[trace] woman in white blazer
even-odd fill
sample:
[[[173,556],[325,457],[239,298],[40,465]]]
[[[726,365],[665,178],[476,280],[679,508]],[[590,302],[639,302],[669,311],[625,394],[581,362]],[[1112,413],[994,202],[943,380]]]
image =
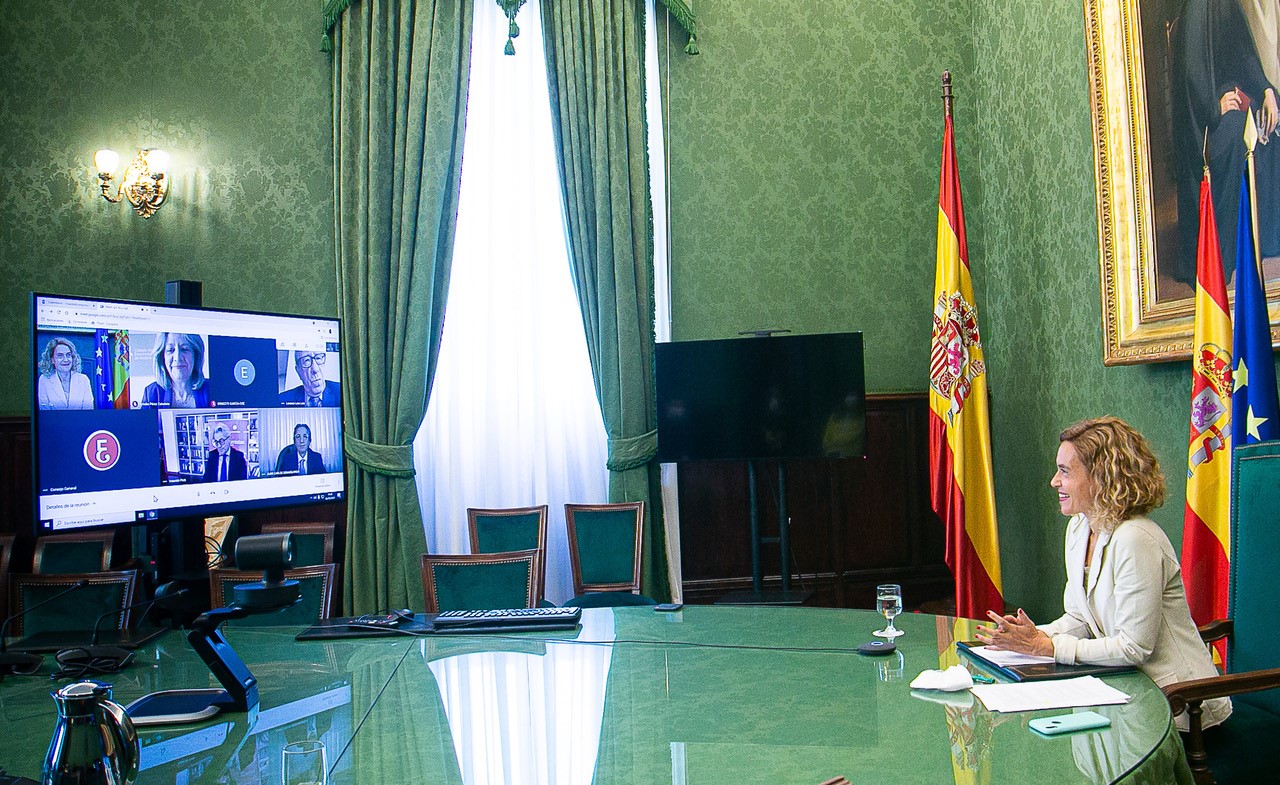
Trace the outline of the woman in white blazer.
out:
[[[37,387],[38,406],[42,410],[79,409],[94,409],[94,399],[91,384],[87,375],[81,372],[81,359],[74,345],[68,339],[56,338],[48,342],[40,357]]]
[[[1063,616],[1049,624],[1035,626],[1021,609],[1016,616],[988,612],[997,627],[981,629],[977,637],[989,644],[1016,651],[1052,657],[1065,664],[1135,665],[1161,686],[1174,682],[1218,675],[1207,646],[1202,642],[1188,608],[1177,555],[1163,530],[1145,515],[1165,501],[1165,482],[1158,463],[1143,436],[1119,418],[1105,417],[1074,424],[1061,433],[1056,470],[1050,484],[1057,492],[1061,512],[1069,517],[1065,539],[1066,582]],[[1232,713],[1229,699],[1223,698],[1204,702],[1203,727],[1218,725]],[[1179,730],[1186,730],[1186,713],[1176,718]]]

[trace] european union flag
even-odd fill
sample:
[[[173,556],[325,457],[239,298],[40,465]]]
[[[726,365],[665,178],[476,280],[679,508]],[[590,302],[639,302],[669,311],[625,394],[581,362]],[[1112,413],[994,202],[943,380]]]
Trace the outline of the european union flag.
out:
[[[95,333],[94,373],[91,380],[94,389],[95,409],[108,409],[113,408],[111,355],[109,349],[109,330],[97,329]]]
[[[1242,178],[1236,250],[1235,289],[1236,294],[1233,339],[1233,346],[1236,362],[1232,403],[1232,433],[1234,446],[1280,438],[1280,412],[1266,298],[1263,290],[1256,251],[1249,172],[1247,168]]]

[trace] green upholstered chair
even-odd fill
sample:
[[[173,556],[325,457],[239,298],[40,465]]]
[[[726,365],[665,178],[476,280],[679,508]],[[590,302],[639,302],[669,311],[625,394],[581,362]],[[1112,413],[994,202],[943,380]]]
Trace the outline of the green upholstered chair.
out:
[[[62,534],[45,535],[37,538],[33,558],[32,572],[40,574],[59,574],[103,572],[110,569],[115,530],[108,529]]]
[[[11,624],[9,635],[27,636],[47,631],[90,631],[100,615],[117,609],[121,614],[113,622],[105,619],[101,628],[127,629],[130,622],[131,612],[124,609],[135,601],[138,573],[134,570],[114,572],[97,572],[77,574],[11,574],[9,590],[12,614],[18,615]],[[25,610],[54,596],[81,580],[87,581],[88,585],[44,605],[38,612],[21,616]]]
[[[540,553],[536,548],[518,551],[488,554],[448,555],[422,554],[421,567],[426,612],[431,613],[453,610],[470,610],[528,608],[534,607],[537,600],[535,583],[540,565]]]
[[[292,566],[297,567],[316,566],[335,562],[334,555],[335,525],[330,522],[287,523],[264,523],[261,528],[261,534],[286,533],[293,533],[294,556]]]
[[[636,502],[598,505],[566,504],[565,509],[574,591],[575,596],[590,592],[622,591],[640,594],[642,524],[644,517],[644,501]]]
[[[1274,609],[1280,604],[1280,586],[1274,577],[1280,569],[1280,526],[1276,520],[1280,504],[1280,442],[1272,441],[1237,447],[1233,454],[1230,541],[1229,619],[1207,625],[1201,631],[1207,640],[1229,637],[1227,675],[1172,684],[1163,688],[1175,713],[1188,710],[1191,730],[1186,739],[1187,756],[1198,783],[1273,782],[1280,767],[1280,746],[1270,742],[1280,736],[1280,629]],[[1200,701],[1219,696],[1232,696],[1233,714],[1225,723],[1202,734],[1200,730]]]
[[[229,623],[241,626],[281,626],[310,625],[331,615],[334,596],[334,580],[336,565],[329,563],[288,569],[284,571],[285,578],[299,581],[301,597],[299,602],[282,610],[269,613],[252,615]],[[224,607],[234,596],[232,589],[238,584],[262,581],[262,571],[245,571],[225,569],[212,569],[209,574],[212,607]]]
[[[544,505],[516,508],[467,508],[469,536],[472,553],[496,553],[535,549],[541,554],[539,561],[539,572],[535,579],[535,587],[538,601],[545,597],[546,540],[548,506]]]

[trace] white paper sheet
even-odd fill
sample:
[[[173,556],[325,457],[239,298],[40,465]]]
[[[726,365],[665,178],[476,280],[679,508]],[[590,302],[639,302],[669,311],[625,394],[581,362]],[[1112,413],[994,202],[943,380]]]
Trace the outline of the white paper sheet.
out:
[[[1118,704],[1128,703],[1130,696],[1110,686],[1095,676],[1083,676],[1077,678],[1008,684],[976,685],[971,690],[990,711],[1011,712]]]
[[[1055,661],[1054,657],[1024,654],[1008,650],[996,649],[986,646],[970,647],[969,651],[992,663],[1003,666],[1051,663]]]

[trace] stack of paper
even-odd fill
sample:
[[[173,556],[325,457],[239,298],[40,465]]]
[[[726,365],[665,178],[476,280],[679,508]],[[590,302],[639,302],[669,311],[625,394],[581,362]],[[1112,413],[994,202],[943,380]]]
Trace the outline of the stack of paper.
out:
[[[1095,676],[1084,676],[1078,678],[1049,681],[973,686],[972,691],[990,711],[1012,712],[1128,703],[1130,696],[1110,686]]]

